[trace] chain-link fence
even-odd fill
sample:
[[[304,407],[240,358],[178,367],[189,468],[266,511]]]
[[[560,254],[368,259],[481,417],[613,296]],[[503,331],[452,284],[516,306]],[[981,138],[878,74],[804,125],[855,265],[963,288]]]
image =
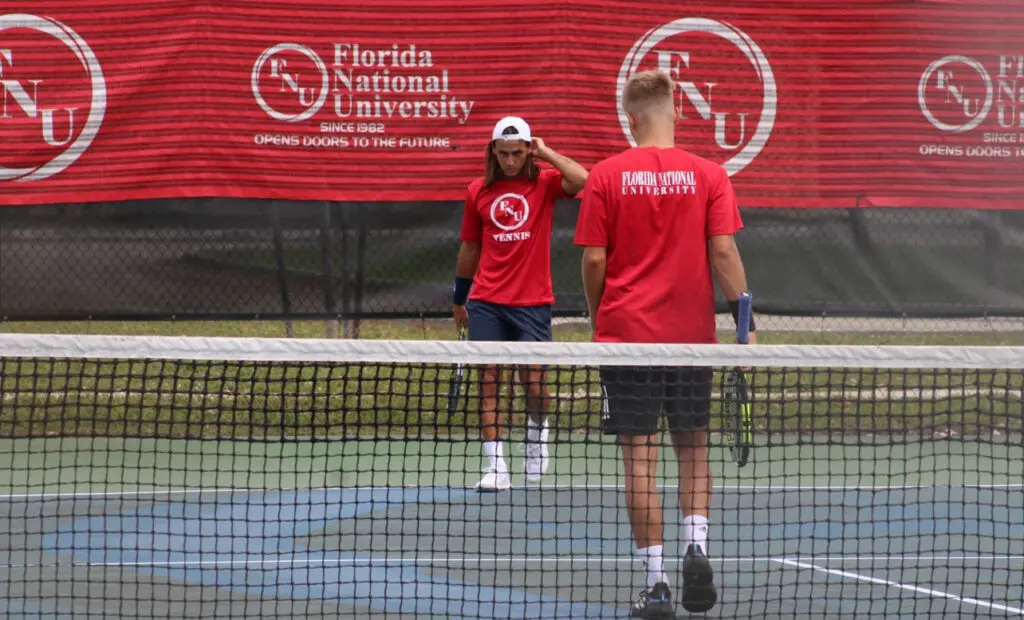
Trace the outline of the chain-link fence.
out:
[[[210,199],[0,209],[0,316],[3,320],[335,318],[448,317],[462,206],[458,203],[307,203]],[[746,209],[742,210],[746,229],[737,236],[759,312],[779,316],[771,322],[783,330],[791,322],[830,317],[838,327],[868,317],[926,317],[949,322],[971,318],[1019,320],[1024,316],[1024,211],[968,211],[944,209]],[[552,267],[558,317],[585,315],[579,267],[581,251],[571,243],[579,202],[567,200],[557,206],[552,243]]]

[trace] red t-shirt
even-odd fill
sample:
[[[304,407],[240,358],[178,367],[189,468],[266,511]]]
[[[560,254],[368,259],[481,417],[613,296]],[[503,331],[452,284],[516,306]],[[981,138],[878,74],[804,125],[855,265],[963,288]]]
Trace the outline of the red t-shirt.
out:
[[[592,170],[583,194],[575,238],[575,245],[607,247],[606,281],[595,322],[596,342],[716,343],[714,296],[708,242],[711,236],[733,234],[743,227],[729,177],[721,166],[677,148],[642,147],[630,149],[597,164]]]
[[[469,298],[509,306],[527,306],[546,305],[554,303],[550,264],[550,242],[552,227],[552,212],[556,200],[567,197],[563,189],[561,173],[554,169],[542,169],[536,181],[520,179],[501,179],[488,188],[483,188],[483,177],[469,184],[461,228],[461,241],[481,243],[481,257]]]

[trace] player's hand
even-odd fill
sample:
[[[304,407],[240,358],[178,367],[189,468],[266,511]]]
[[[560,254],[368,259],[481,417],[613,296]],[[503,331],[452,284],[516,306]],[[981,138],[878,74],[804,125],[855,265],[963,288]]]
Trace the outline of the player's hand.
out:
[[[532,136],[531,153],[536,158],[545,161],[549,161],[549,155],[551,152],[541,137]]]
[[[757,337],[756,332],[752,331],[748,333],[748,344],[757,344]]]
[[[453,305],[453,314],[457,330],[460,330],[464,328],[468,328],[468,322],[469,318],[467,309],[465,305]]]

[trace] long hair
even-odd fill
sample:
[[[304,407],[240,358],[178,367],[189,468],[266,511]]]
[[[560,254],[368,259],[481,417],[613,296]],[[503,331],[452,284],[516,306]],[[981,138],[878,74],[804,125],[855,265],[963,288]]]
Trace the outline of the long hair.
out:
[[[496,182],[504,178],[504,174],[499,164],[497,157],[493,151],[493,147],[496,141],[490,141],[486,147],[485,158],[484,187],[489,188]],[[532,154],[528,154],[524,166],[525,175],[527,180],[534,181],[539,177],[540,170],[533,158]]]

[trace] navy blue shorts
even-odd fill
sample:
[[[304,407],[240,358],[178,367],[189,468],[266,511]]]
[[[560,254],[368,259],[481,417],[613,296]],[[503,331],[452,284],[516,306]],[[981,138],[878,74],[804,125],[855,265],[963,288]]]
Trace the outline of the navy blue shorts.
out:
[[[468,337],[470,341],[553,341],[551,305],[533,306],[513,306],[494,304],[477,300],[471,300],[466,304],[469,316]]]

